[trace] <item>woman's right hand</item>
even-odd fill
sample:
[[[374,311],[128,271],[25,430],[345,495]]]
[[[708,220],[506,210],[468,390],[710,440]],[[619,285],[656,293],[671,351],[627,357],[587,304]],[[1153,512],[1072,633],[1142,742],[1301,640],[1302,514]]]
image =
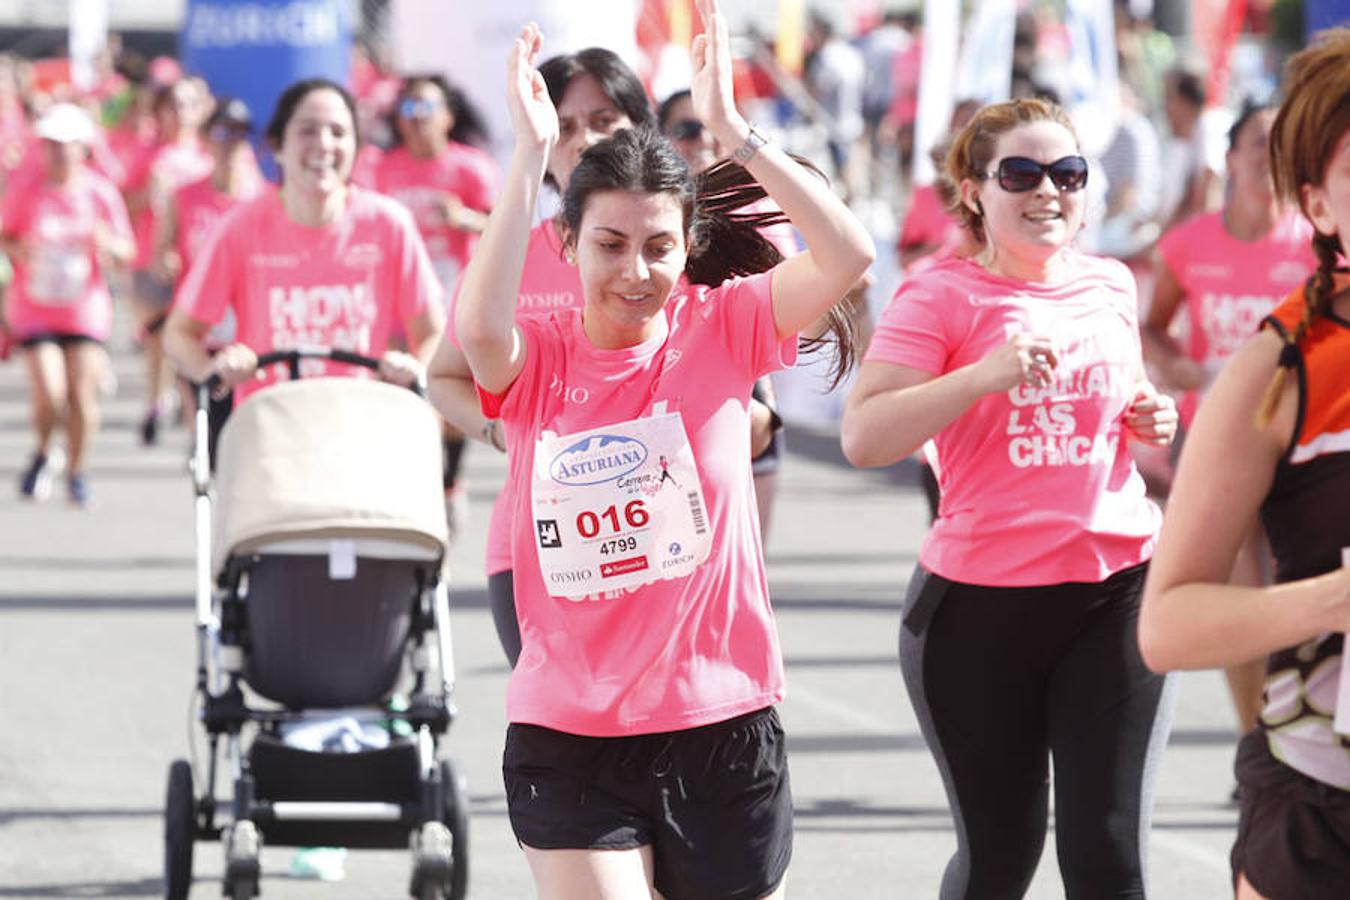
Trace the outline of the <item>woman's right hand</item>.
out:
[[[508,75],[507,100],[516,136],[517,146],[531,146],[547,150],[557,141],[559,133],[558,117],[544,81],[535,66],[542,44],[542,35],[537,25],[532,22],[525,26],[513,44],[508,57]]]
[[[980,384],[984,393],[994,393],[1010,390],[1022,385],[1037,389],[1049,386],[1053,381],[1059,361],[1049,337],[1028,332],[1022,332],[1010,336],[1006,342],[976,364],[981,376]]]
[[[206,375],[208,379],[213,375],[219,378],[221,384],[216,392],[220,397],[227,393],[235,386],[253,377],[257,371],[257,354],[249,347],[241,343],[234,343],[223,348],[213,355],[207,368]]]

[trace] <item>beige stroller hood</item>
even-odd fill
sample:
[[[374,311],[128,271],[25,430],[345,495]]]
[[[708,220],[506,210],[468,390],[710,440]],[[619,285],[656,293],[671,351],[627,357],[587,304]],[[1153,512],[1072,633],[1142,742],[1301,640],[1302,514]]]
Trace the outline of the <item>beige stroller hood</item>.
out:
[[[330,377],[290,381],[258,391],[234,410],[221,434],[218,450],[212,548],[212,572],[220,572],[230,555],[249,552],[271,542],[301,538],[374,538],[406,543],[444,554],[448,538],[442,487],[441,444],[438,425],[429,404],[408,390],[372,380]]]

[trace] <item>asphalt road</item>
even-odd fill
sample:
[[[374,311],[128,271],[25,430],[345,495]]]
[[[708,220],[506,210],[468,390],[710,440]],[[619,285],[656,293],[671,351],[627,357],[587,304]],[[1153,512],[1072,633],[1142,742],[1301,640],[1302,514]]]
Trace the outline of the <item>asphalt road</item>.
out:
[[[169,430],[158,448],[140,448],[134,431],[140,407],[139,361],[123,338],[113,348],[120,382],[89,470],[96,503],[90,511],[71,508],[60,497],[38,505],[17,500],[15,484],[30,447],[23,371],[15,360],[0,365],[0,898],[146,897],[161,894],[162,804],[167,766],[189,750],[194,656],[191,595],[194,548],[185,431]],[[926,523],[924,505],[908,467],[865,473],[847,467],[831,434],[792,430],[769,547],[768,566],[787,663],[790,694],[781,711],[790,739],[797,828],[789,894],[799,898],[933,898],[954,840],[941,786],[904,695],[897,664],[898,606]],[[486,511],[503,474],[501,458],[478,445],[467,459],[472,508],[470,530],[452,552],[452,601],[460,715],[446,746],[469,778],[472,807],[471,896],[480,900],[532,897],[529,876],[506,822],[499,766],[506,670],[487,611],[481,559]],[[1176,900],[1228,896],[1226,858],[1236,814],[1226,801],[1231,787],[1232,715],[1221,680],[1214,672],[1183,675],[1172,740],[1161,770],[1151,851],[1151,896]],[[289,849],[264,851],[264,897],[389,898],[405,896],[410,860],[401,852],[351,852],[342,882],[318,883],[288,878]],[[218,897],[223,855],[216,844],[197,844],[195,896]],[[1062,897],[1051,839],[1029,897]]]

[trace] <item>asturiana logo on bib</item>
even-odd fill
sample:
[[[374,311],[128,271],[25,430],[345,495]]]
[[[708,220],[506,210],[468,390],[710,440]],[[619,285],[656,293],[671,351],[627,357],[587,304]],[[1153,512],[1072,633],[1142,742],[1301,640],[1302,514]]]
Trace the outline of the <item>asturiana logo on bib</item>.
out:
[[[618,479],[643,465],[648,456],[648,450],[642,442],[626,436],[601,434],[591,436],[566,448],[554,458],[549,467],[550,476],[557,483],[575,486],[588,486]]]

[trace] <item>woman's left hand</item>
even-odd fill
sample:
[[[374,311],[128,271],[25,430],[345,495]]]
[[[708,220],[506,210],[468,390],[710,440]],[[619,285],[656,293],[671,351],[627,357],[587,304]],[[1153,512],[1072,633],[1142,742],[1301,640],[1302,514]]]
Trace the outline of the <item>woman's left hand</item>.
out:
[[[382,380],[404,387],[410,387],[423,378],[424,368],[417,358],[403,351],[389,350],[380,358],[379,375]]]
[[[1140,385],[1134,399],[1125,412],[1124,423],[1129,433],[1137,439],[1153,446],[1165,447],[1171,444],[1176,435],[1179,419],[1175,402],[1172,397],[1160,393],[1151,385]]]
[[[690,51],[693,70],[691,82],[691,101],[696,115],[720,141],[725,141],[730,131],[740,135],[730,146],[738,146],[749,128],[735,106],[732,75],[732,65],[727,24],[719,10],[717,0],[697,0],[697,6],[704,28],[703,32],[694,37]]]

